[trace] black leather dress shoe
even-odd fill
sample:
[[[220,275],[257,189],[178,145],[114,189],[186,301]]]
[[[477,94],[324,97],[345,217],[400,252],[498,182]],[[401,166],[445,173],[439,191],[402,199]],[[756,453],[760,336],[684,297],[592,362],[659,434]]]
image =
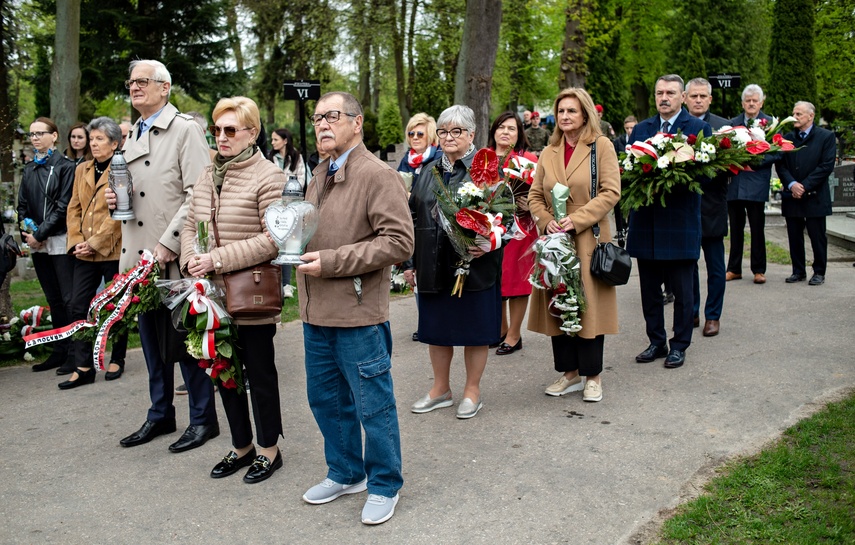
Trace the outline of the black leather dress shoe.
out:
[[[820,285],[824,283],[824,275],[814,274],[809,281],[808,284],[812,286]]]
[[[69,364],[66,362],[56,369],[56,375],[60,376],[69,375],[73,373],[73,372],[77,370],[77,366],[73,363]]]
[[[83,371],[79,369],[75,369],[78,375],[76,379],[70,379],[58,384],[58,387],[63,390],[67,390],[88,384],[93,384],[96,376],[96,372],[94,368],[90,368],[89,370]]]
[[[220,432],[218,423],[207,425],[190,425],[181,436],[179,440],[169,446],[169,451],[175,453],[182,452],[196,448],[203,445],[208,440],[217,437]]]
[[[793,274],[784,280],[787,283],[794,283],[806,280],[806,275],[801,275]]]
[[[272,462],[266,456],[260,455],[256,457],[243,479],[246,484],[254,484],[260,482],[269,478],[275,471],[283,466],[283,461],[281,451],[278,451],[276,456]]]
[[[685,361],[685,351],[675,349],[671,349],[666,358],[664,363],[664,367],[669,369],[681,367]]]
[[[497,348],[503,343],[504,343],[506,337],[506,333],[500,337],[500,338],[498,342],[489,345],[489,348]]]
[[[32,366],[32,370],[35,372],[40,372],[61,367],[66,360],[66,354],[54,352],[43,362]]]
[[[111,361],[110,364],[116,363],[120,368],[116,371],[107,371],[104,377],[106,381],[111,381],[119,378],[122,376],[124,368],[124,359],[119,361]]]
[[[417,331],[412,334],[412,341],[417,342],[419,341],[418,331]]]
[[[210,474],[211,478],[221,478],[229,476],[235,473],[240,469],[248,466],[252,464],[256,457],[256,449],[254,448],[242,457],[238,457],[234,451],[230,451],[212,470]]]
[[[521,339],[513,346],[512,346],[504,342],[501,343],[497,349],[496,352],[497,355],[507,355],[519,350],[522,348],[522,339]]]
[[[636,361],[639,363],[648,363],[653,361],[656,359],[666,357],[669,353],[666,346],[659,346],[652,344],[641,353],[636,356]]]
[[[156,421],[147,420],[138,431],[120,440],[120,445],[124,447],[132,447],[146,443],[158,436],[175,432],[176,428],[175,419]]]

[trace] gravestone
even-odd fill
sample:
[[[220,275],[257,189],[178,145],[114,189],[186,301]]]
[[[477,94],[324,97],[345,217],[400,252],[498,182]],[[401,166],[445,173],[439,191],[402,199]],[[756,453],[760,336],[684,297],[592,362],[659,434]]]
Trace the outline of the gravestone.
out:
[[[832,205],[834,208],[855,207],[855,163],[850,163],[838,166],[836,166],[828,181],[831,191]]]

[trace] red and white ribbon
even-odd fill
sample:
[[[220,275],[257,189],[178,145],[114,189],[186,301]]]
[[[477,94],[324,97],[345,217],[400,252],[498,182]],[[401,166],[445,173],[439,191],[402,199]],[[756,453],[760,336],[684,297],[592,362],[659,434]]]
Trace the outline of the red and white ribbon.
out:
[[[488,213],[487,216],[491,225],[491,229],[487,236],[476,235],[475,240],[475,245],[486,252],[489,252],[500,248],[502,244],[502,236],[507,230],[501,223],[503,215],[499,213],[494,216]]]
[[[201,350],[204,359],[214,359],[216,356],[216,347],[215,332],[220,326],[220,320],[225,314],[224,310],[206,294],[210,287],[210,282],[204,279],[194,283],[193,290],[186,296],[189,303],[189,308],[188,312],[192,315],[196,316],[204,314],[206,319],[205,331],[203,335]]]

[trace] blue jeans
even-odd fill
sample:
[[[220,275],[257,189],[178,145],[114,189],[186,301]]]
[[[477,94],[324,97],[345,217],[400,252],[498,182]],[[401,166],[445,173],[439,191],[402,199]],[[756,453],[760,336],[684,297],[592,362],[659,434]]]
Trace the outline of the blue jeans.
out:
[[[391,355],[392,343],[389,322],[376,325],[349,328],[315,326],[307,323],[303,324],[308,399],[310,407],[324,439],[324,447],[329,479],[342,484],[356,484],[367,476],[369,493],[394,498],[403,483],[399,426],[391,372]],[[365,434],[365,448],[363,457],[362,434],[363,429]]]

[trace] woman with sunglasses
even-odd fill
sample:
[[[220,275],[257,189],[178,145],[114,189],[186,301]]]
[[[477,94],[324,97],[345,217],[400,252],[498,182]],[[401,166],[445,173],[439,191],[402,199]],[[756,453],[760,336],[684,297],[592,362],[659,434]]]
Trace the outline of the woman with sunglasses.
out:
[[[249,98],[237,96],[221,99],[213,110],[211,132],[216,138],[218,152],[213,163],[205,169],[195,185],[181,239],[180,265],[183,274],[195,277],[208,276],[224,290],[223,274],[268,262],[277,255],[277,248],[263,232],[261,227],[266,208],[280,197],[286,181],[285,173],[265,158],[255,144],[261,125],[257,104]],[[278,375],[275,364],[273,339],[280,316],[275,314],[261,318],[235,320],[238,327],[237,355],[252,386],[250,394],[259,450],[253,443],[248,394],[222,386],[218,388],[231,431],[233,448],[211,471],[211,478],[228,477],[244,467],[250,466],[243,479],[246,484],[258,483],[270,477],[283,463],[277,443],[282,431]],[[209,232],[218,234],[218,241],[211,242],[215,247],[206,253],[196,254],[197,227],[199,221],[216,222],[209,226]]]
[[[110,280],[119,272],[119,262],[122,246],[121,221],[112,220],[104,194],[108,184],[111,159],[122,140],[121,128],[109,117],[100,117],[91,121],[87,128],[93,160],[81,164],[76,169],[73,193],[67,210],[68,252],[74,256],[73,273],[74,284],[72,297],[71,320],[82,320],[86,318],[91,300],[95,295],[102,278]],[[96,375],[92,358],[93,343],[75,339],[72,344],[76,369],[68,380],[59,384],[59,388],[65,390],[94,383]],[[124,333],[113,339],[113,352],[104,378],[109,381],[119,378],[123,373],[128,334]]]
[[[398,172],[407,173],[414,177],[420,173],[422,166],[439,158],[442,153],[438,146],[439,142],[436,133],[436,123],[434,118],[424,113],[416,113],[408,122],[405,135],[409,150],[407,154],[402,159],[398,167]]]
[[[528,234],[524,239],[508,241],[503,253],[502,274],[502,333],[501,342],[496,347],[496,355],[507,355],[522,349],[521,329],[532,288],[528,281],[528,277],[534,264],[534,254],[528,251],[537,238],[537,229],[528,210],[527,199],[531,181],[511,180],[510,183],[514,193],[518,225]],[[513,112],[507,111],[497,116],[491,127],[487,145],[496,151],[498,158],[506,157],[499,169],[499,175],[504,177],[503,169],[514,166],[510,163],[518,157],[535,163],[538,158],[528,151],[528,141],[519,118]]]
[[[463,289],[462,297],[450,296],[455,277],[455,265],[459,259],[445,232],[435,219],[436,192],[441,182],[454,191],[470,179],[469,172],[474,156],[475,114],[468,106],[454,105],[442,112],[439,118],[437,134],[443,150],[443,157],[425,166],[415,181],[409,202],[415,225],[414,271],[419,289],[419,341],[429,345],[429,354],[433,372],[433,385],[427,394],[412,405],[411,411],[420,414],[453,405],[449,374],[455,346],[463,346],[466,377],[462,400],[457,409],[457,419],[473,418],[481,408],[480,381],[486,366],[489,345],[498,341],[500,336],[501,296],[500,280],[502,257],[502,250],[486,252],[476,246],[468,249],[473,258]]]
[[[73,125],[69,131],[68,136],[69,147],[65,150],[64,155],[74,161],[76,166],[81,164],[86,161],[90,161],[93,157],[90,146],[90,136],[86,124],[79,122]]]
[[[53,326],[59,328],[69,324],[72,292],[72,274],[74,257],[66,253],[66,212],[72,194],[75,169],[75,163],[58,152],[55,147],[58,136],[58,128],[50,118],[40,117],[30,125],[29,137],[34,149],[34,160],[25,165],[19,192],[17,211],[21,232],[21,238],[31,249],[34,268],[51,312]],[[33,366],[33,371],[42,371],[63,366],[56,374],[70,374],[75,368],[72,361],[66,366],[70,343],[70,339],[53,342],[53,351],[46,361]]]

